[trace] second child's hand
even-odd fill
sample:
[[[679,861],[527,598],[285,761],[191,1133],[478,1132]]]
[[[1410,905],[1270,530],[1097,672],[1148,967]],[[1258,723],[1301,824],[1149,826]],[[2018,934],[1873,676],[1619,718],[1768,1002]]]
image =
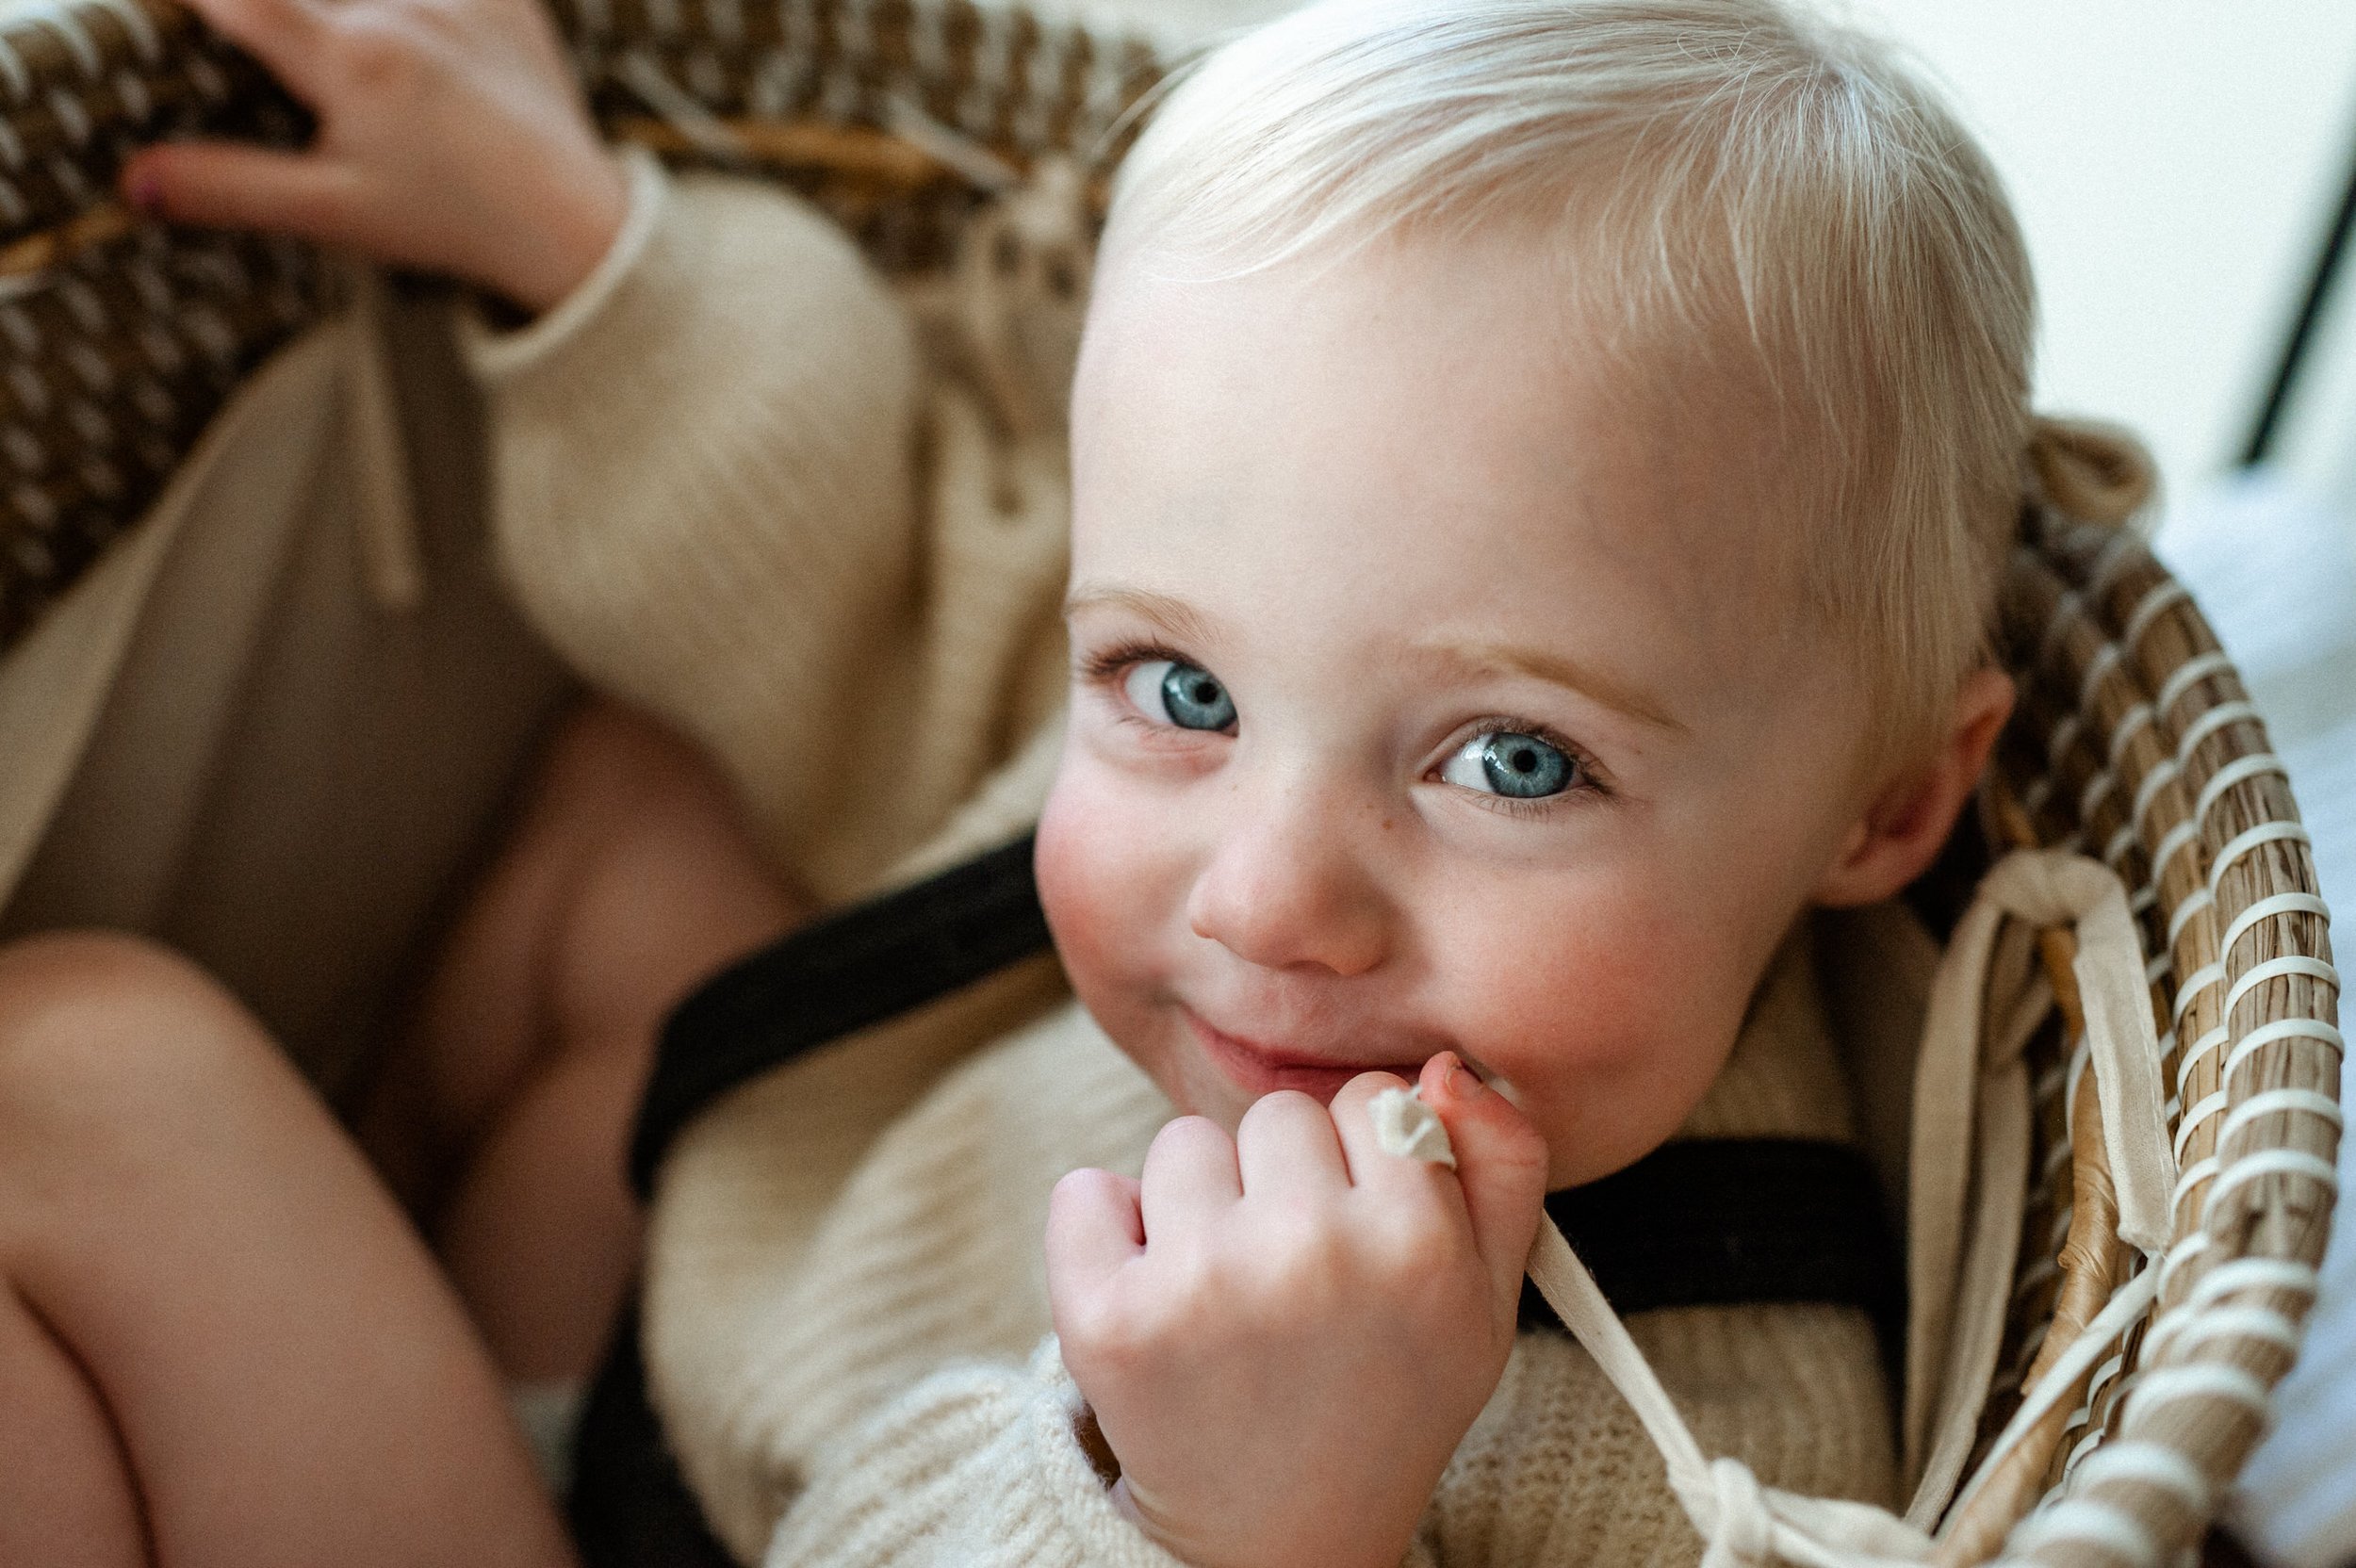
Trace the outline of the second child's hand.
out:
[[[130,204],[177,221],[289,235],[475,283],[536,314],[566,297],[610,250],[626,214],[629,189],[620,165],[599,140],[546,13],[535,0],[188,0],[208,24],[258,58],[318,119],[318,135],[306,150],[291,153],[216,140],[163,144],[141,151],[122,171],[122,191]]]
[[[1498,1382],[1515,1335],[1522,1272],[1542,1207],[1547,1163],[1544,1140],[1510,1102],[1445,1053],[1425,1065],[1418,1087],[1450,1135],[1457,1170],[1381,1151],[1366,1105],[1396,1076],[1369,1072],[1346,1085],[1329,1108],[1300,1093],[1271,1094],[1250,1108],[1232,1140],[1213,1121],[1182,1117],[1156,1137],[1139,1182],[1097,1169],[1073,1172],[1055,1188],[1047,1231],[1048,1290],[1063,1356],[1121,1472],[1115,1500],[1160,1544],[1199,1568],[1396,1568],[1447,1462]]]

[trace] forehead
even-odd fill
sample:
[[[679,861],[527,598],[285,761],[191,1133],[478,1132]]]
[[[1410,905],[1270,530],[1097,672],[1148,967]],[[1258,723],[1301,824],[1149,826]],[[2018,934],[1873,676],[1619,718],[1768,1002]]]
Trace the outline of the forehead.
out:
[[[1403,612],[1476,633],[1559,633],[1576,616],[1582,640],[1649,639],[1648,660],[1672,685],[1711,686],[1735,654],[1791,627],[1792,532],[1783,520],[1780,445],[1755,400],[1700,367],[1710,355],[1626,350],[1539,245],[1508,233],[1440,242],[1379,242],[1340,260],[1318,258],[1227,278],[1153,249],[1109,257],[1099,281],[1074,396],[1075,577],[1163,578],[1141,585],[1180,593],[1214,561],[1226,580],[1259,576],[1394,625]]]

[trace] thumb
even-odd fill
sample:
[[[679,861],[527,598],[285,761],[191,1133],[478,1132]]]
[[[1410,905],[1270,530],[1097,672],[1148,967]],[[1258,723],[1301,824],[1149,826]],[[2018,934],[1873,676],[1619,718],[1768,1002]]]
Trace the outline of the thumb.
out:
[[[1473,1073],[1453,1052],[1444,1052],[1428,1061],[1419,1076],[1418,1092],[1445,1124],[1457,1158],[1457,1171],[1479,1251],[1490,1270],[1497,1299],[1511,1304],[1518,1301],[1520,1283],[1542,1212],[1549,1164],[1545,1139],[1517,1107]]]
[[[140,151],[123,166],[120,183],[125,200],[138,209],[179,222],[209,227],[273,233],[333,245],[350,243],[356,217],[352,183],[346,172],[313,154],[296,154],[223,141],[161,143]]]

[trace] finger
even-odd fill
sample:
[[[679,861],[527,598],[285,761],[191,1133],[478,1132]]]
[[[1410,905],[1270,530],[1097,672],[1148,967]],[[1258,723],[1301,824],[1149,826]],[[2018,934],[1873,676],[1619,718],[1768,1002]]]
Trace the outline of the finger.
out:
[[[1313,1097],[1295,1091],[1279,1091],[1262,1097],[1248,1109],[1237,1129],[1236,1142],[1243,1194],[1248,1198],[1283,1200],[1341,1190],[1350,1184],[1349,1168],[1330,1114]]]
[[[1516,1106],[1472,1073],[1452,1052],[1444,1052],[1427,1062],[1417,1084],[1423,1100],[1442,1118],[1458,1159],[1456,1176],[1472,1226],[1476,1246],[1487,1266],[1499,1301],[1515,1300],[1545,1199],[1549,1155],[1543,1137]]]
[[[1355,1186],[1388,1194],[1402,1200],[1433,1192],[1438,1180],[1449,1176],[1447,1168],[1384,1152],[1374,1134],[1369,1106],[1376,1096],[1386,1090],[1404,1090],[1410,1086],[1396,1073],[1377,1071],[1358,1074],[1336,1094],[1331,1105],[1332,1119],[1347,1158],[1350,1183]]]
[[[187,0],[192,9],[220,33],[255,57],[288,90],[307,105],[317,106],[316,90],[320,84],[333,42],[334,21],[318,0]]]
[[[1147,1246],[1178,1241],[1200,1231],[1240,1200],[1242,1186],[1234,1141],[1216,1124],[1203,1117],[1181,1117],[1165,1125],[1150,1147],[1143,1168],[1141,1211]]]
[[[1145,1232],[1139,1205],[1139,1184],[1136,1180],[1104,1169],[1087,1168],[1069,1172],[1052,1190],[1045,1233],[1045,1260],[1051,1303],[1068,1303],[1097,1289],[1143,1251]]]
[[[318,157],[218,141],[158,144],[142,151],[123,167],[122,184],[125,199],[141,209],[181,223],[280,234],[329,244],[350,243],[356,218],[350,176],[343,170]]]

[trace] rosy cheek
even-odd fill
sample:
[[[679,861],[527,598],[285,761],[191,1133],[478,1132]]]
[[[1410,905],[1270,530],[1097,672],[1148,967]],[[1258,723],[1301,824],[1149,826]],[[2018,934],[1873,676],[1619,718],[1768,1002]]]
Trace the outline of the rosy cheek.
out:
[[[1677,935],[1625,906],[1607,912],[1592,900],[1565,907],[1514,909],[1514,918],[1467,933],[1452,957],[1453,986],[1501,1058],[1530,1053],[1530,1073],[1608,1071],[1637,1051],[1648,1020],[1660,1011],[1661,988],[1674,984],[1678,962]]]
[[[1217,1114],[1219,1107],[1198,1100],[1189,1040],[1168,1004],[1177,948],[1186,941],[1182,909],[1184,879],[1168,846],[1170,823],[1115,774],[1091,767],[1084,760],[1069,760],[1041,816],[1034,862],[1040,893],[1060,958],[1078,998],[1101,1027],[1183,1109]]]
[[[1084,758],[1068,759],[1042,813],[1034,861],[1041,900],[1061,957],[1081,997],[1112,1027],[1108,1013],[1121,990],[1135,990],[1152,971],[1161,922],[1154,889],[1153,825],[1137,811],[1134,794],[1113,775]]]
[[[1453,956],[1465,1042],[1519,1088],[1526,1108],[1553,1151],[1556,1183],[1591,1180],[1642,1154],[1680,1123],[1717,1070],[1722,1046],[1731,1041],[1735,1018],[1718,1019],[1709,934],[1668,905],[1594,890],[1588,896],[1544,910],[1521,906],[1511,923],[1471,934]]]
[[[1108,895],[1094,820],[1084,789],[1074,779],[1069,762],[1044,807],[1038,831],[1034,865],[1041,902],[1063,960],[1077,981],[1084,970],[1090,970],[1110,935],[1106,927],[1119,906]]]

